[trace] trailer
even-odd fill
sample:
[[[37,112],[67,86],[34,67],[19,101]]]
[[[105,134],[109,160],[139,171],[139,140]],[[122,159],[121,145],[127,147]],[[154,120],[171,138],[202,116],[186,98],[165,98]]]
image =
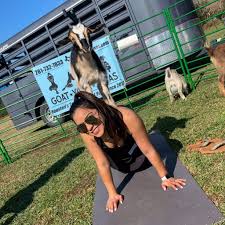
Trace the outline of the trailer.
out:
[[[161,42],[162,38],[166,39],[170,35],[167,27],[168,23],[163,15],[158,13],[174,4],[173,8],[171,11],[174,17],[187,14],[185,17],[174,22],[177,29],[182,31],[179,35],[180,40],[183,42],[202,36],[202,31],[200,26],[191,26],[198,21],[197,15],[193,13],[189,14],[194,8],[192,1],[188,0],[183,0],[181,4],[176,4],[177,0],[138,0],[138,4],[136,0],[69,0],[67,1],[21,31],[0,45],[0,52],[2,56],[0,66],[0,97],[10,116],[16,128],[20,129],[38,121],[40,119],[44,120],[50,126],[54,126],[56,121],[49,111],[48,106],[32,73],[31,68],[66,53],[70,51],[71,47],[71,42],[62,46],[60,43],[67,35],[71,23],[71,19],[63,14],[63,10],[76,14],[80,21],[87,26],[94,26],[104,23],[106,28],[92,36],[93,41],[105,35],[111,35],[112,41],[116,47],[115,51],[124,72],[125,79],[131,84],[138,81],[136,75],[152,68],[159,70],[179,59],[172,47],[172,40]],[[200,38],[183,46],[183,50],[186,55],[193,54],[194,50],[202,48],[203,40]],[[157,31],[158,26],[165,26],[164,28]],[[141,52],[131,57],[126,57],[137,52]],[[131,69],[127,70],[132,65],[138,65]],[[163,55],[168,51],[172,52],[168,55]],[[152,19],[147,20],[145,19],[154,15]],[[58,120],[63,121],[63,117],[59,117]],[[151,73],[146,73],[146,76],[151,76]],[[142,60],[146,62],[141,64]]]

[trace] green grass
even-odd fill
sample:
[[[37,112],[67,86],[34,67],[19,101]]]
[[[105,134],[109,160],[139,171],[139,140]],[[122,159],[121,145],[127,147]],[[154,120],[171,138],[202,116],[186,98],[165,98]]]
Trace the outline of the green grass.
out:
[[[94,195],[96,172],[95,164],[85,149],[79,137],[76,136],[66,139],[54,144],[38,149],[27,154],[10,165],[3,165],[0,169],[0,184],[1,188],[0,209],[0,224],[6,224],[19,225],[45,225],[50,224],[59,225],[66,224],[87,225],[91,224],[92,216],[92,207]],[[157,129],[161,131],[175,151],[180,155],[178,156],[201,187],[225,216],[225,169],[225,153],[221,154],[203,155],[199,153],[187,151],[186,146],[197,141],[197,140],[206,137],[212,138],[217,137],[225,138],[225,132],[224,126],[225,122],[225,98],[219,96],[216,78],[199,83],[195,91],[188,96],[186,101],[177,100],[173,105],[170,102],[165,91],[156,94],[151,100],[160,97],[166,97],[161,102],[157,102],[137,109],[137,111],[143,119],[148,130]],[[218,225],[224,225],[225,223],[223,222]]]
[[[0,138],[13,161],[22,155],[34,150],[38,148],[42,148],[47,146],[56,140],[62,139],[66,136],[74,136],[75,133],[74,126],[71,120],[67,122],[52,128],[47,127],[42,120],[35,123],[22,129],[17,130],[14,126],[12,121],[9,116],[4,116],[0,121]]]

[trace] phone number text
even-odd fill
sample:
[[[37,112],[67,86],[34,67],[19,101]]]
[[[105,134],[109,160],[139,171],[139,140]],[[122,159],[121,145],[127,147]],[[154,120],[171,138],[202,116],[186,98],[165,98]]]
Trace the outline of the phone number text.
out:
[[[54,69],[62,65],[63,65],[63,60],[58,60],[60,61],[57,61],[53,63],[42,67],[35,70],[34,71],[34,75],[39,75],[43,73],[47,73],[46,72]]]

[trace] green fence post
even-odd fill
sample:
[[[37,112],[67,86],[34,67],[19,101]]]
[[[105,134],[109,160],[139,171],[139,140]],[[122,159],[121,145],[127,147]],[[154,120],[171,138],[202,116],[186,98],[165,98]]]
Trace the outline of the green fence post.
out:
[[[173,28],[171,24],[171,20],[169,8],[167,8],[163,10],[163,12],[166,22],[168,29],[171,35],[171,38],[173,42],[175,50],[177,54],[178,60],[180,64],[182,70],[184,74],[185,79],[187,79],[186,74],[186,73],[182,60],[180,52],[177,45],[176,41],[174,37],[174,32]]]
[[[128,100],[129,105],[131,109],[133,109],[132,102],[131,102],[129,97],[127,93],[127,88],[125,85],[124,89],[123,89],[127,100]]]
[[[177,53],[178,59],[180,63],[185,78],[188,82],[189,83],[192,90],[195,89],[195,86],[191,76],[191,74],[189,70],[188,65],[186,61],[184,52],[183,51],[182,46],[181,44],[177,33],[175,24],[169,8],[167,8],[163,11],[164,13],[164,14],[168,28],[172,38],[172,40],[174,44],[175,49]]]
[[[7,150],[5,148],[1,139],[0,140],[0,152],[3,157],[4,160],[6,164],[12,163],[12,161],[9,155],[8,154]]]
[[[57,117],[55,117],[61,129],[63,134],[64,134],[65,137],[67,137],[67,134],[61,123]]]

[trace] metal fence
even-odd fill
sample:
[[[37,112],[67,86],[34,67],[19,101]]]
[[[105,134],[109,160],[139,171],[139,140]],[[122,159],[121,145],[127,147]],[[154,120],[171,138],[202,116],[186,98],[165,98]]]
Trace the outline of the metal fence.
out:
[[[193,11],[177,16],[173,11],[176,5],[180,4],[182,8],[183,1],[181,0],[158,13],[148,18],[138,21],[138,26],[146,47],[140,51],[136,45],[136,50],[132,49],[132,54],[129,54],[129,48],[123,49],[125,53],[123,58],[120,57],[120,61],[123,72],[127,78],[127,87],[113,95],[119,104],[123,104],[135,109],[167,98],[164,85],[164,69],[169,66],[179,71],[184,76],[193,92],[200,80],[213,78],[217,76],[215,69],[210,62],[207,54],[203,47],[206,39],[213,45],[216,45],[225,42],[224,38],[225,34],[224,30],[225,28],[222,18],[224,13],[223,9],[205,16],[201,14],[203,10],[208,11],[211,5],[220,1],[211,1],[203,5],[199,5]],[[62,123],[62,118],[54,118],[58,122],[57,126],[50,128],[41,120],[36,123],[19,130],[15,128],[9,115],[4,115],[6,108],[1,105],[0,112],[0,153],[2,157],[2,162],[10,163],[25,154],[38,148],[42,148],[55,142],[73,136],[78,135],[71,120]],[[116,54],[119,54],[119,47],[115,37],[127,30],[132,29],[132,25],[111,34],[111,39],[114,45]],[[148,56],[146,60],[133,64],[133,58],[141,54],[142,50],[146,52]],[[145,28],[151,23],[155,22],[157,17],[161,17],[162,25],[153,30]],[[9,107],[13,105],[20,104],[21,100],[14,99]],[[135,73],[135,68],[143,68],[142,72]],[[5,96],[15,92],[13,90],[5,94]],[[186,17],[190,17],[190,20],[184,22]],[[67,118],[69,114],[64,114],[63,118]],[[20,87],[21,91],[25,87]],[[158,50],[160,45],[161,52]],[[186,34],[189,34],[188,39]],[[32,96],[27,97],[32,99]]]

